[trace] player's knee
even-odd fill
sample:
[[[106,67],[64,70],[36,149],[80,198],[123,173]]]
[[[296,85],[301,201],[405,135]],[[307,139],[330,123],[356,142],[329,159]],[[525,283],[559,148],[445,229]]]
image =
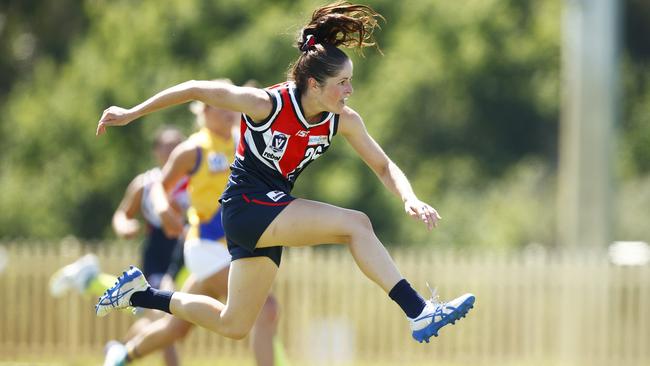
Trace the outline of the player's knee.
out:
[[[366,235],[373,232],[372,224],[369,217],[365,213],[358,211],[352,210],[350,214],[350,219],[351,220],[347,221],[353,225],[351,234],[354,236],[359,235]]]
[[[252,328],[253,324],[249,324],[244,321],[232,318],[222,318],[222,321],[219,333],[228,338],[236,340],[240,340],[244,338],[248,335]]]
[[[240,326],[233,326],[231,327],[227,327],[222,334],[225,336],[234,340],[241,340],[245,338],[249,333],[251,329]]]

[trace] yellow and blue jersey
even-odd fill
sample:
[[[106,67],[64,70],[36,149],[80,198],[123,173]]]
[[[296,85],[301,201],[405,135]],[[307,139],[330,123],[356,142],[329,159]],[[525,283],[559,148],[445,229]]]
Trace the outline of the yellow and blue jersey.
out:
[[[189,140],[196,146],[197,156],[195,165],[191,172],[187,189],[191,204],[187,212],[190,229],[187,235],[187,239],[196,239],[219,240],[225,235],[221,221],[221,213],[219,199],[226,185],[230,173],[229,166],[233,162],[236,143],[234,138],[225,139],[213,133],[205,127],[196,133],[190,136]]]

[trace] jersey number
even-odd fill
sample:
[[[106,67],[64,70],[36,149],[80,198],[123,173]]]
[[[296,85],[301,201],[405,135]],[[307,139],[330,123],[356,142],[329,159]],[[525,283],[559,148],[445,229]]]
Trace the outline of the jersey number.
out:
[[[300,169],[304,167],[307,163],[316,159],[323,153],[323,148],[320,144],[319,146],[307,148],[304,158],[299,165],[297,169]]]

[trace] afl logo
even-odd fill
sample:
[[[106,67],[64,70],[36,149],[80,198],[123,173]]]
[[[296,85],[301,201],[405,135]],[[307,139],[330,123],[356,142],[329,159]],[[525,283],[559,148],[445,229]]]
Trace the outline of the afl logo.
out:
[[[266,158],[275,161],[279,161],[284,154],[287,148],[288,143],[289,135],[276,131],[274,131],[269,143],[264,151],[262,155]]]

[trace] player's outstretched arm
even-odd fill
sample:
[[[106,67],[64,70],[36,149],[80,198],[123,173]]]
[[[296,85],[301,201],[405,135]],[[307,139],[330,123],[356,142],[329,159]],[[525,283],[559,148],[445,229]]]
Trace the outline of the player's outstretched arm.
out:
[[[269,96],[264,90],[250,87],[241,87],[218,81],[202,81],[190,80],[166,89],[158,93],[141,103],[129,109],[116,106],[112,106],[104,110],[97,126],[96,135],[101,135],[105,132],[107,127],[116,126],[123,126],[138,118],[159,110],[193,100],[198,100],[210,105],[217,107],[241,112],[250,116],[255,120],[265,119],[270,113],[273,106]]]

